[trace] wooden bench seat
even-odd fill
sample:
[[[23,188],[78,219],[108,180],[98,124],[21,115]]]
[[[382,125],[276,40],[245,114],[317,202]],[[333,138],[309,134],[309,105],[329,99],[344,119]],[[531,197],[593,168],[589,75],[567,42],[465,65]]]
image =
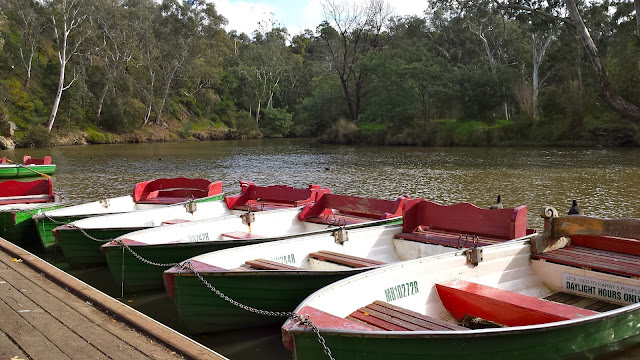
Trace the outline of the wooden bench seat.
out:
[[[256,259],[254,260],[246,261],[245,264],[249,266],[253,269],[266,270],[303,270],[300,268],[295,266],[283,264],[278,262],[273,261],[264,259]]]
[[[360,224],[373,221],[377,219],[356,216],[354,215],[349,215],[335,214],[337,215],[321,216],[308,218],[305,220],[315,223],[333,225],[343,226],[347,225]]]
[[[171,225],[175,224],[191,222],[190,220],[182,219],[173,219],[171,220],[164,221],[160,224],[163,225]]]
[[[394,236],[394,238],[420,242],[458,248],[458,247],[471,248],[474,246],[474,235],[457,233],[453,232],[434,230],[421,230],[408,233],[401,233]],[[490,245],[506,241],[503,239],[485,236],[478,236],[478,247]]]
[[[354,268],[360,268],[373,266],[384,265],[385,263],[379,261],[343,254],[327,251],[321,250],[323,251],[314,252],[309,254],[309,257],[322,261],[326,261]]]
[[[444,306],[455,319],[459,321],[466,315],[477,317],[499,324],[509,326],[522,326],[547,323],[579,318],[597,314],[597,312],[521,294],[463,280],[456,280],[436,285],[436,289]]]
[[[381,301],[376,301],[350,314],[346,319],[352,321],[366,325],[376,330],[397,331],[437,331],[460,330],[467,330],[466,328],[431,317],[400,307]]]
[[[223,233],[220,236],[225,237],[233,239],[260,239],[264,237],[262,236],[246,232],[238,231],[233,231],[235,232]]]
[[[562,248],[539,254],[534,254],[530,257],[534,259],[543,260],[555,263],[583,268],[608,273],[633,277],[640,277],[640,256],[611,251],[596,249],[588,247],[574,245],[570,245]]]
[[[0,205],[19,203],[32,203],[49,202],[52,198],[52,196],[48,194],[38,194],[34,195],[10,196],[0,197]]]

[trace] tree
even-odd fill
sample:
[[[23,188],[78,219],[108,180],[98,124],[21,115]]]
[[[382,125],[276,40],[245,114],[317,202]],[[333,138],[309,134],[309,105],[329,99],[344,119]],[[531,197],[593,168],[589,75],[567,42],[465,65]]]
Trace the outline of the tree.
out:
[[[18,44],[20,52],[20,57],[26,71],[25,87],[28,88],[30,84],[32,72],[34,55],[41,39],[41,35],[45,27],[40,5],[32,0],[10,0],[8,3],[12,14],[18,18],[13,22],[18,25],[20,34]]]
[[[58,58],[60,66],[58,85],[51,113],[47,125],[48,130],[51,131],[56,117],[63,91],[67,90],[77,79],[77,75],[74,71],[74,77],[69,83],[65,84],[65,78],[66,66],[74,55],[78,54],[79,45],[91,34],[91,28],[82,28],[83,23],[87,22],[88,16],[85,8],[86,4],[81,0],[49,0],[47,4],[51,12],[51,17],[57,49]]]
[[[325,20],[320,26],[320,37],[323,41],[330,57],[330,64],[340,79],[344,96],[351,121],[356,122],[361,111],[362,91],[365,80],[368,74],[357,67],[362,58],[373,52],[379,52],[386,44],[388,38],[383,36],[383,30],[391,14],[391,8],[382,0],[370,0],[365,7],[355,3],[339,2],[335,0],[324,0],[322,3]]]
[[[555,14],[560,10],[549,6],[550,11],[546,11],[539,7],[534,7],[514,1],[510,1],[507,3],[501,3],[500,0],[494,0],[499,8],[527,12],[533,14],[538,14],[561,22],[573,28],[582,41],[596,74],[601,97],[615,110],[627,118],[635,122],[640,122],[640,108],[636,105],[627,101],[617,94],[610,81],[608,73],[604,63],[601,58],[599,51],[588,30],[583,20],[575,0],[563,0],[564,8],[569,15],[565,17]],[[556,13],[549,12],[556,11]]]

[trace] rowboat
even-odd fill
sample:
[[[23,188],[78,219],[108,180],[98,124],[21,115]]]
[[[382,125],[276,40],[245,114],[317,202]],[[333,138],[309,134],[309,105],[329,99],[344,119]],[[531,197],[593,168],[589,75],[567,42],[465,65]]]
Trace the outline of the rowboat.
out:
[[[222,182],[212,182],[205,179],[171,178],[167,179],[159,179],[141,182],[135,185],[132,195],[109,198],[59,209],[44,211],[33,216],[40,239],[45,249],[57,245],[52,230],[57,226],[88,217],[110,214],[125,213],[154,208],[187,201],[192,199],[196,202],[202,202],[222,199]]]
[[[640,219],[603,219],[580,216],[558,216],[554,208],[544,208],[545,231],[534,239],[513,241],[484,247],[480,261],[473,263],[465,250],[387,266],[350,277],[320,289],[301,302],[294,312],[299,318],[291,317],[282,327],[284,344],[292,350],[295,359],[325,359],[326,355],[318,341],[318,336],[309,323],[316,327],[334,358],[365,359],[380,358],[489,359],[591,359],[602,354],[622,349],[640,341],[640,241]]]
[[[0,236],[21,246],[29,245],[29,240],[35,240],[37,236],[33,222],[31,217],[35,214],[42,211],[54,209],[64,206],[60,196],[53,191],[52,182],[51,178],[45,178],[28,182],[9,180],[0,183]]]
[[[257,212],[248,212],[239,216],[235,215],[212,219],[181,223],[129,233],[113,241],[102,246],[111,272],[115,281],[127,290],[135,290],[163,288],[163,271],[177,262],[205,253],[233,247],[269,242],[307,235],[332,233],[337,228],[348,230],[357,227],[364,227],[399,222],[401,218],[402,206],[408,197],[403,196],[395,200],[389,200],[331,194],[327,192],[319,192],[315,202],[304,207]],[[134,256],[132,251],[148,261],[144,263]],[[165,265],[153,266],[148,262]]]
[[[526,235],[526,207],[498,210],[481,209],[470,204],[443,205],[419,199],[405,201],[403,224],[366,227],[344,231],[336,229],[332,232],[217,251],[194,257],[164,272],[165,288],[177,307],[180,323],[192,334],[227,331],[234,329],[282,324],[282,318],[266,316],[237,307],[211,291],[203,282],[201,278],[235,301],[266,311],[291,311],[308,295],[326,285],[349,276],[390,264],[422,257],[455,251],[460,247],[470,248],[479,244],[501,242],[533,235]],[[426,227],[441,229],[436,232],[424,232]],[[417,241],[419,236],[432,242]],[[525,221],[514,222],[524,217]],[[419,225],[421,231],[414,232]]]
[[[57,165],[51,163],[51,156],[46,156],[41,159],[32,158],[28,155],[24,155],[22,164],[15,163],[5,157],[0,158],[0,178],[32,177],[36,176],[49,175],[54,174]]]
[[[64,256],[69,265],[73,267],[93,266],[106,263],[106,259],[100,248],[102,244],[112,241],[118,237],[128,233],[144,229],[184,222],[188,222],[244,214],[249,210],[254,211],[266,211],[287,208],[299,208],[314,201],[319,191],[329,191],[317,185],[311,185],[307,188],[295,188],[284,185],[258,186],[252,182],[240,181],[241,191],[238,195],[227,196],[222,200],[204,202],[195,204],[190,202],[143,210],[130,213],[95,216],[71,222],[53,229],[54,234]]]

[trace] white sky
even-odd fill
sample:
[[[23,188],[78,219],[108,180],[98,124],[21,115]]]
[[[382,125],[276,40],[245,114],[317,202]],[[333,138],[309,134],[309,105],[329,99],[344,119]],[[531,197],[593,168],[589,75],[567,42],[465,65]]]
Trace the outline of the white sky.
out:
[[[298,34],[307,28],[313,31],[323,20],[322,8],[320,0],[212,0],[218,12],[228,20],[227,31],[235,30],[239,33],[243,32],[249,35],[258,28],[258,22],[267,22],[271,18],[288,29],[290,35]],[[427,5],[427,1],[403,0],[385,0],[394,10],[394,14],[399,16],[410,15],[416,15],[421,16]],[[366,0],[346,0],[362,2]]]

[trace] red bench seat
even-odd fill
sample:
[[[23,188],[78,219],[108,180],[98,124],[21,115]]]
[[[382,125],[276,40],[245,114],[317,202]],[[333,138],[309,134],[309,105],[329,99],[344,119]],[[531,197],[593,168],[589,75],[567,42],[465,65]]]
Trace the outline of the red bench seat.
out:
[[[437,291],[444,306],[458,322],[466,315],[477,317],[507,326],[523,326],[553,322],[579,318],[597,314],[597,312],[521,294],[463,280],[457,280],[444,283],[436,284]]]

